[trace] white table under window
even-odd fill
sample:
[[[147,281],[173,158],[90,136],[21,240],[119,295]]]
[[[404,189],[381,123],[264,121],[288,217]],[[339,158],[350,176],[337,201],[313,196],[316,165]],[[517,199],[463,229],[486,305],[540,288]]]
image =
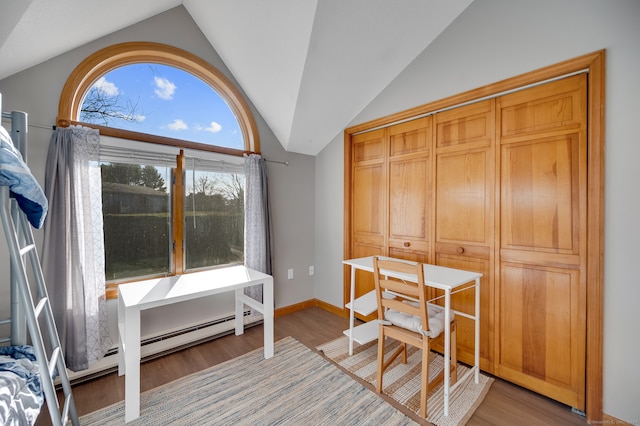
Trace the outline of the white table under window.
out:
[[[479,350],[480,332],[480,283],[481,273],[468,271],[428,264],[424,264],[425,285],[444,291],[445,326],[444,335],[444,352],[445,366],[450,358],[450,325],[451,311],[474,321],[475,329],[474,366],[463,376],[459,378],[457,384],[462,383],[469,374],[474,374],[475,384],[479,383],[479,366],[480,354]],[[367,322],[358,326],[354,326],[355,313],[365,316],[369,315],[377,310],[377,302],[375,290],[355,298],[356,271],[361,270],[373,273],[373,256],[346,260],[342,262],[351,267],[350,284],[350,301],[346,306],[350,311],[350,329],[343,331],[349,338],[349,354],[353,355],[353,342],[364,344],[377,339],[379,326],[377,320]],[[457,290],[468,291],[475,287],[475,308],[473,314],[451,310],[451,294]],[[448,416],[450,388],[450,372],[448,368],[444,368],[444,383],[443,387],[444,399],[444,415]],[[460,287],[470,282],[474,282],[473,285],[460,289]],[[400,259],[394,259],[412,263],[416,263]]]
[[[139,417],[140,407],[140,315],[142,310],[231,291],[235,291],[235,335],[241,335],[244,331],[244,304],[263,314],[264,320],[264,359],[272,357],[274,353],[274,307],[273,278],[269,275],[253,270],[244,266],[231,267],[197,272],[182,275],[146,280],[118,286],[118,317],[119,345],[118,357],[119,375],[125,374],[125,422],[129,422]],[[244,294],[244,288],[263,283],[263,299],[262,303]]]

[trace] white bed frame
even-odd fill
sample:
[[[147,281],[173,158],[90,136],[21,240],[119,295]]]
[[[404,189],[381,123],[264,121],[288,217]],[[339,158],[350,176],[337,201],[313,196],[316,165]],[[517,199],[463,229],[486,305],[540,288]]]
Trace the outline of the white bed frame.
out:
[[[0,343],[9,343],[13,345],[27,345],[27,331],[39,366],[41,383],[53,426],[66,425],[69,419],[74,426],[79,425],[77,413],[53,315],[31,227],[26,216],[19,208],[16,201],[10,197],[9,187],[0,185],[0,214],[9,251],[10,257],[11,317],[0,322],[11,325],[11,337],[0,339]],[[21,153],[25,163],[27,158],[27,114],[19,111],[8,113],[2,113],[2,118],[11,120],[11,135],[13,143]],[[54,381],[56,372],[65,396],[62,412],[58,401]],[[35,289],[36,293],[35,304],[32,287],[29,283],[25,258],[28,258],[32,274],[36,282]],[[44,337],[40,326],[39,318],[46,328]],[[2,98],[0,94],[0,112]]]

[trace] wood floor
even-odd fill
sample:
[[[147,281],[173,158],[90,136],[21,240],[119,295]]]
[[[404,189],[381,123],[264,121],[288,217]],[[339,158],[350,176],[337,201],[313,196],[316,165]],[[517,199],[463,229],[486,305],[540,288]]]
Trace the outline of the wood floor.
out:
[[[496,378],[484,400],[467,424],[471,426],[478,425],[587,425],[585,418],[572,412],[570,408],[551,400]],[[147,390],[236,357],[263,345],[262,325],[246,329],[244,336],[230,335],[197,345],[172,354],[144,362],[141,366],[141,392]],[[319,308],[310,308],[276,318],[275,323],[275,341],[290,335],[311,349],[341,336],[344,329],[348,328],[348,319],[333,314]],[[124,378],[114,373],[72,386],[78,412],[80,416],[109,405],[124,400]],[[46,406],[45,405],[35,426],[51,425]],[[403,409],[399,404],[388,401],[415,420],[420,422],[419,418]],[[373,392],[373,387],[366,384]]]

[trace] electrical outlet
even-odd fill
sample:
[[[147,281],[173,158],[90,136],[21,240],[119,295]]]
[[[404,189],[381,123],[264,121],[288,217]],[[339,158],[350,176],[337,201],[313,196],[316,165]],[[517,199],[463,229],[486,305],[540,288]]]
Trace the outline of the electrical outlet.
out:
[[[310,266],[309,267],[309,272],[308,272],[310,276],[314,275],[314,266],[312,265]]]
[[[288,279],[293,279],[294,275],[294,270],[292,269],[288,269]]]

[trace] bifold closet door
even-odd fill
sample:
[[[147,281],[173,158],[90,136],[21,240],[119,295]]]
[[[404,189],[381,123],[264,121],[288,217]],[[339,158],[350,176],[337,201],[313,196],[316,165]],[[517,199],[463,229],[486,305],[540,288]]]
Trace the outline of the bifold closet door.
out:
[[[386,160],[386,128],[353,136],[351,146],[352,165],[351,170],[351,193],[349,211],[351,222],[351,253],[350,258],[355,258],[385,254],[385,233],[387,197],[386,190],[387,171]],[[355,296],[359,297],[374,289],[373,274],[359,270],[356,273],[356,281]],[[372,319],[373,315],[368,318],[360,318],[367,320]]]
[[[436,114],[435,119],[436,136],[435,187],[435,263],[443,266],[481,272],[480,329],[480,365],[483,370],[493,373],[493,297],[494,291],[493,268],[494,262],[493,257],[494,237],[493,228],[494,180],[495,100],[488,100]],[[457,314],[458,327],[457,332],[458,359],[469,364],[474,364],[475,346],[475,321]],[[471,289],[455,293],[450,301],[454,310],[475,315],[475,291]]]
[[[497,100],[499,135],[500,192],[499,243],[499,281],[496,317],[497,348],[496,375],[582,410],[585,402],[586,318],[586,212],[587,200],[586,75],[578,75],[501,97]]]
[[[391,126],[388,130],[389,145],[388,170],[388,221],[387,244],[389,256],[426,263],[429,259],[431,219],[429,210],[432,203],[431,169],[432,131],[431,127],[432,117],[426,117]]]

